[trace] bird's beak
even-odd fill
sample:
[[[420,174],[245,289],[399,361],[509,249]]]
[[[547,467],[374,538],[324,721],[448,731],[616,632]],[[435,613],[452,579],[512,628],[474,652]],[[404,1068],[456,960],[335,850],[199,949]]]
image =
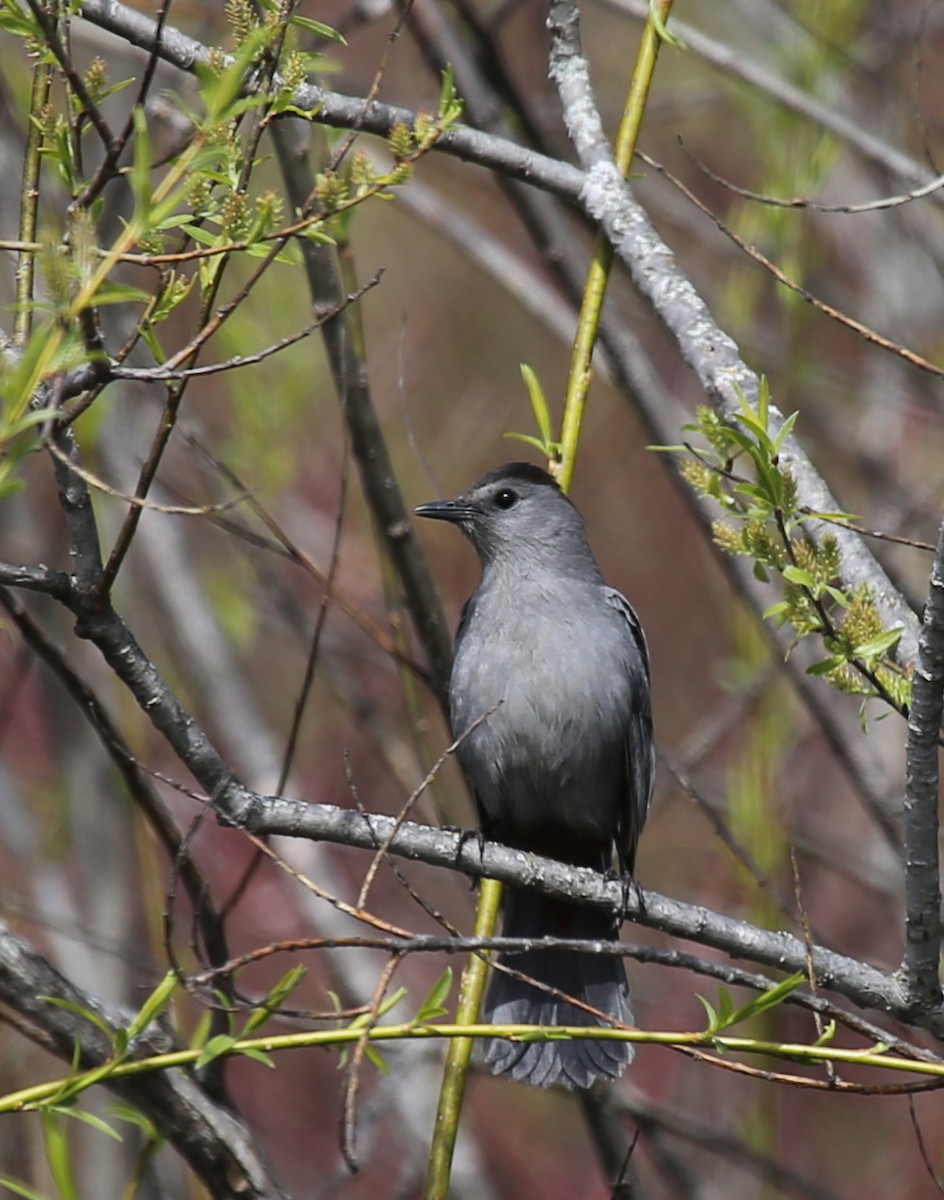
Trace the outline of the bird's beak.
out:
[[[475,517],[477,513],[475,509],[462,505],[455,501],[439,501],[419,505],[413,512],[418,516],[458,523]]]

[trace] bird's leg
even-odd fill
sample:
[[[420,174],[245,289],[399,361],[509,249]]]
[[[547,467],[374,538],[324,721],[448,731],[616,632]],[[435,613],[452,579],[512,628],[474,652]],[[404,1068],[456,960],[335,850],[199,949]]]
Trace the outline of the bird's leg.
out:
[[[481,829],[462,829],[458,827],[451,827],[451,831],[459,833],[459,838],[455,858],[455,865],[458,869],[465,846],[470,842],[475,842],[478,848],[480,863],[484,861],[484,852],[486,840],[484,833]],[[474,879],[471,882],[471,887],[474,891],[478,881]]]
[[[621,887],[621,898],[617,915],[620,925],[632,914],[646,915],[646,907],[644,893],[642,888],[629,869],[622,867],[618,869],[610,867],[603,873],[607,882],[619,882]],[[630,906],[630,895],[632,891],[635,903]]]

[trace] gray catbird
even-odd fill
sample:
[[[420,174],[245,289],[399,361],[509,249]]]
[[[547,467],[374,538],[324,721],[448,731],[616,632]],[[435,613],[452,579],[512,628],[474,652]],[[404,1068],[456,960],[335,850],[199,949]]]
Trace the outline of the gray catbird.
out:
[[[486,474],[454,501],[423,504],[416,514],[456,523],[477,551],[484,569],[480,586],[464,607],[457,635],[450,687],[451,720],[461,763],[475,795],[483,832],[507,845],[599,870],[610,868],[614,845],[626,880],[631,875],[640,832],[649,808],[654,773],[648,654],[640,623],[626,598],[604,584],[577,510],[546,471],[526,463],[512,463]],[[558,1082],[577,1088],[619,1076],[633,1055],[631,1043],[595,1040],[520,1042],[496,1038],[489,1042],[485,1059],[493,1071],[538,1087]],[[625,1024],[633,1021],[624,966],[618,957],[552,950],[535,950],[503,956],[505,966]],[[602,910],[549,899],[531,891],[511,890],[506,903],[503,932],[509,937],[605,940],[615,936],[619,922]],[[595,1026],[608,1022],[506,972],[496,971],[484,1006],[492,1023]]]

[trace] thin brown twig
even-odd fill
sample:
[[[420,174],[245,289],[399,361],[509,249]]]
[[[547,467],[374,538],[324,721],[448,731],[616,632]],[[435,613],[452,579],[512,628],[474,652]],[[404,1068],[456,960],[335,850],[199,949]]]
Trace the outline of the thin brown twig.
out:
[[[499,701],[486,712],[482,714],[456,739],[443,752],[430,769],[425,777],[404,803],[388,833],[380,844],[367,870],[357,901],[357,905],[360,909],[365,906],[371,885],[382,861],[387,857],[390,845],[415,804],[434,781],[444,763],[453,754],[466,738],[496,711],[503,701]]]
[[[93,177],[74,200],[69,209],[88,209],[110,180],[114,177],[113,172],[134,130],[135,111],[143,107],[153,82],[160,56],[161,38],[172,0],[161,0],[155,19],[153,41],[148,51],[148,56],[134,103],[130,108],[123,129],[106,147],[106,152]]]
[[[893,354],[915,367],[936,377],[944,377],[944,369],[898,343],[893,341],[862,323],[823,301],[787,275],[771,260],[733,231],[730,226],[663,165],[637,149],[638,157],[670,182],[685,198],[712,221],[721,232],[780,283],[800,296],[824,315],[857,334],[865,340]]]
[[[370,1034],[379,1019],[384,997],[391,980],[402,959],[399,955],[392,955],[381,972],[368,1007],[369,1018],[364,1024],[362,1035],[354,1045],[343,1096],[340,1151],[351,1172],[359,1170],[356,1149],[356,1100],[362,1064],[370,1044]]]
[[[796,909],[799,914],[803,937],[806,948],[806,974],[811,994],[817,995],[817,984],[813,956],[813,937],[808,912],[803,900],[799,869],[795,847],[791,844],[788,848],[792,874]],[[820,1014],[813,1009],[813,1018],[818,1038],[822,1039],[826,1031]],[[824,1064],[827,1078],[834,1082],[839,1078],[835,1064],[828,1060]]]
[[[187,442],[205,458],[228,484],[244,494],[249,507],[275,539],[275,544],[268,542],[253,531],[218,515],[211,514],[208,519],[221,528],[260,548],[279,554],[303,569],[323,589],[327,589],[327,575],[308,554],[301,550],[276,519],[245,485],[235,471],[212,453],[195,434],[184,426],[181,432]],[[332,590],[334,604],[386,654],[412,671],[421,680],[428,682],[428,671],[411,657],[405,656],[388,633],[348,597],[347,593],[335,586]]]
[[[696,167],[709,179],[724,189],[745,199],[752,200],[767,206],[801,210],[805,209],[828,214],[855,214],[892,209],[925,198],[944,187],[944,176],[939,176],[919,187],[899,195],[857,204],[827,204],[798,197],[786,199],[754,191],[736,184],[715,172],[688,148],[680,135],[677,140],[680,147]]]
[[[227,511],[245,502],[248,498],[248,494],[244,493],[223,501],[200,506],[166,505],[142,497],[130,495],[112,486],[90,471],[69,458],[51,439],[45,438],[43,444],[45,449],[96,490],[120,500],[129,505],[154,511],[167,515],[186,516],[206,516]]]
[[[340,540],[346,501],[348,476],[348,446],[345,444],[338,509],[324,589],[309,648],[302,682],[295,704],[276,789],[276,795],[284,792],[294,759],[302,721],[312,686],[324,628],[334,591],[335,578],[340,562]],[[221,909],[228,915],[239,903],[262,861],[262,855],[257,851]]]
[[[914,1101],[913,1096],[909,1095],[909,1114],[920,1155],[930,1178],[939,1192],[944,1194],[944,1182],[938,1174],[932,1162],[919,1120]]]
[[[328,892],[304,873],[293,867],[285,860],[269,845],[256,835],[246,834],[248,840],[283,871],[320,899],[324,900],[337,910],[361,922],[392,936],[407,937],[411,936],[408,931],[344,901]]]

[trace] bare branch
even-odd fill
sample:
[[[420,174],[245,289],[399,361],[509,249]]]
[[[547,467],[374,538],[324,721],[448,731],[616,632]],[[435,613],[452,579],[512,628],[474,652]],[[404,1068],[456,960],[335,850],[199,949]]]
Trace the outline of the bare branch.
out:
[[[905,952],[902,970],[907,997],[917,1013],[940,1006],[941,900],[938,845],[939,831],[939,740],[944,709],[944,522],[940,528],[918,648],[908,726],[906,791],[904,805],[906,932]]]
[[[390,853],[462,872],[474,878],[488,877],[520,887],[532,887],[544,894],[623,911],[633,920],[740,957],[788,971],[806,971],[808,950],[802,939],[786,933],[762,930],[749,923],[644,890],[637,899],[625,897],[622,885],[586,868],[576,868],[489,842],[471,844],[461,833],[405,822],[394,833],[395,818],[285,799],[256,797],[248,812],[247,828],[255,834],[310,838],[373,850],[389,839]],[[908,1020],[910,1012],[897,976],[821,947],[812,948],[818,986],[839,992],[863,1007],[874,1007]],[[922,1025],[944,1032],[944,1013],[937,1011],[922,1018]]]
[[[42,565],[32,566],[4,562],[0,562],[0,586],[21,587],[33,591],[42,592],[61,599],[68,595],[70,583],[69,576],[65,573]]]

